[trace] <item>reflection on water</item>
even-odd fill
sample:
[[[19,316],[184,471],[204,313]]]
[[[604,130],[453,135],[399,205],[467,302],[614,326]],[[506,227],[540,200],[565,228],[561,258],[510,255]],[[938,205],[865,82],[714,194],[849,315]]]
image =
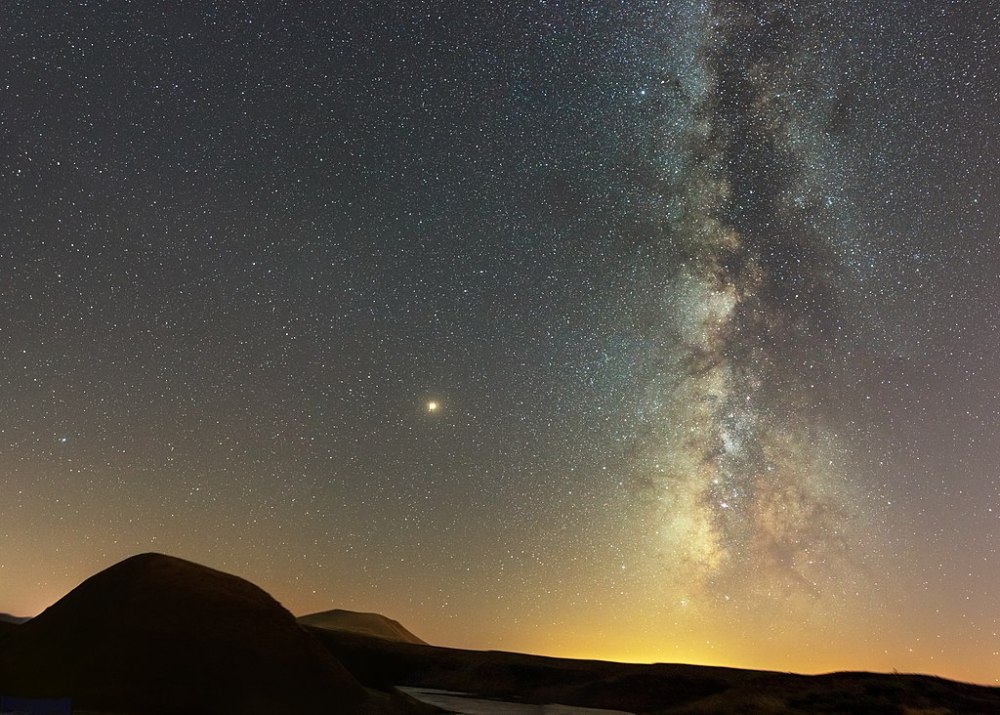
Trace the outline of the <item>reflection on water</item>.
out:
[[[511,702],[485,698],[475,694],[424,688],[400,687],[399,689],[418,700],[447,710],[451,712],[471,715],[634,715],[625,711],[601,709],[555,704],[546,704],[542,705]]]

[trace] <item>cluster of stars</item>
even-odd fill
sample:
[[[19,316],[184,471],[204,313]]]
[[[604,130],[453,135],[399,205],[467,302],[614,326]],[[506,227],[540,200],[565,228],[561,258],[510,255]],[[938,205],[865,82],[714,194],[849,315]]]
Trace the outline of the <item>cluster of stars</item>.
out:
[[[199,3],[121,5],[11,2],[0,9],[0,296],[0,570],[0,611],[35,614],[93,572],[138,551],[161,550],[251,577],[297,612],[339,607],[384,611],[434,643],[640,660],[684,659],[787,669],[900,668],[988,682],[1000,672],[995,607],[1000,539],[996,436],[1000,432],[997,204],[997,10],[988,3],[915,0],[903,14],[893,5],[681,0],[575,3],[290,3],[238,8]]]

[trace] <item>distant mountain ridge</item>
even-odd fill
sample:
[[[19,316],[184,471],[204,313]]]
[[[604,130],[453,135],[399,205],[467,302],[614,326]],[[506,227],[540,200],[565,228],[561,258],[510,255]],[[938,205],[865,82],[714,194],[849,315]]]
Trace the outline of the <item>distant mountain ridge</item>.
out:
[[[599,708],[642,715],[803,715],[824,712],[830,715],[929,713],[944,715],[1000,713],[1000,688],[956,682],[926,675],[847,672],[811,675],[685,664],[634,664],[557,658],[497,651],[474,651],[397,642],[345,631],[311,628],[314,634],[360,682],[376,688],[389,683],[453,693],[474,693],[481,699],[537,704],[540,712],[580,712],[576,708]],[[557,709],[545,710],[544,704],[560,704]]]
[[[855,713],[1000,713],[1000,688],[968,684],[917,674],[835,673],[814,676],[679,664],[631,664],[565,659],[495,651],[472,651],[426,645],[397,622],[377,614],[337,610],[296,618],[263,590],[239,577],[161,554],[141,554],[94,575],[41,614],[19,625],[0,620],[0,694],[21,698],[72,697],[74,709],[111,715],[218,715],[223,712],[250,715],[430,715],[443,711],[401,693],[396,686],[409,685],[409,692],[457,691],[496,701],[499,706],[529,704],[547,712],[580,712],[582,708],[601,708],[640,715]]]
[[[344,631],[362,634],[399,642],[427,645],[427,643],[409,631],[397,621],[377,613],[357,612],[341,609],[330,610],[302,616],[297,619],[300,624],[331,630]]]
[[[166,714],[308,715],[314,713],[410,713],[424,710],[404,696],[377,692],[363,687],[292,615],[266,592],[244,579],[181,559],[158,554],[143,554],[129,558],[91,577],[42,613],[0,637],[0,693],[25,697],[72,697],[75,707],[104,712]]]
[[[0,613],[0,638],[2,638],[16,630],[19,626],[21,624],[29,620],[29,618],[17,617],[7,613]]]

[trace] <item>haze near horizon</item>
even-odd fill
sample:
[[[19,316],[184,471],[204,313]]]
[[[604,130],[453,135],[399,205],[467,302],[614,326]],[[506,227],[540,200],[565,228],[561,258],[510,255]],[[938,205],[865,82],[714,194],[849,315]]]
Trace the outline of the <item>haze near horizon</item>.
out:
[[[0,611],[33,616],[92,574],[136,552],[162,551],[251,579],[297,614],[343,609],[387,614],[432,644],[630,661],[672,661],[809,672],[839,670],[914,671],[992,685],[1000,683],[1000,570],[998,241],[998,10],[977,2],[884,4],[709,0],[471,4],[423,0],[407,4],[299,3],[240,6],[13,2],[0,9],[0,134],[3,402],[0,418]]]

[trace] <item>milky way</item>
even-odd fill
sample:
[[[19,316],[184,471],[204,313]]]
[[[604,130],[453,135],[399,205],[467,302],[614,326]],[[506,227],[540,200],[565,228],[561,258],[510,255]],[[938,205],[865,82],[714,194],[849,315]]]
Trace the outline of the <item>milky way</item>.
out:
[[[676,84],[687,119],[675,145],[681,158],[668,189],[665,255],[658,268],[667,274],[660,302],[649,307],[644,392],[642,398],[638,478],[652,496],[664,556],[685,590],[725,593],[764,591],[785,596],[789,590],[815,593],[865,556],[850,549],[867,504],[848,481],[848,455],[823,407],[838,369],[832,349],[842,325],[836,284],[841,236],[827,230],[835,221],[826,194],[809,184],[810,168],[837,149],[818,127],[828,120],[839,87],[826,84],[821,61],[807,50],[829,18],[817,9],[792,17],[783,3],[751,13],[738,4],[717,3],[691,8],[700,37],[687,80]]]
[[[433,644],[631,660],[668,660],[805,671],[900,668],[995,683],[1000,669],[1000,452],[999,204],[1000,22],[996,3],[969,1],[603,0],[214,3],[8,0],[0,15],[0,612],[35,615],[94,572],[141,551],[161,551],[250,578],[299,614],[337,608],[383,612]]]

